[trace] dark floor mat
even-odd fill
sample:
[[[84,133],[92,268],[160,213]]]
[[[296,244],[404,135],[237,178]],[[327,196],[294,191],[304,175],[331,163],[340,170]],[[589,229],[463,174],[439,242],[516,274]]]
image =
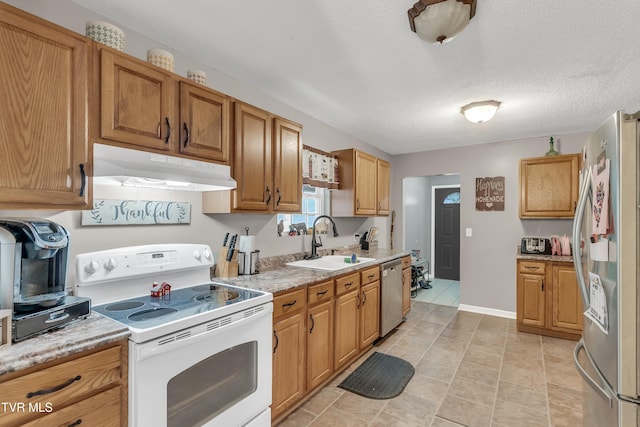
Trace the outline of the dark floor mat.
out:
[[[406,385],[415,373],[414,367],[408,362],[399,358],[381,353],[375,352],[353,372],[338,385],[339,387],[368,398],[377,399],[390,399],[400,394],[404,389]]]

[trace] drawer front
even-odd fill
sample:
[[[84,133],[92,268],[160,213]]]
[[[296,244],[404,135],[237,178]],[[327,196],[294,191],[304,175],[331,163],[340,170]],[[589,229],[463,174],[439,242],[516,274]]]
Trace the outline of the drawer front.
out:
[[[23,425],[26,427],[74,426],[78,425],[112,427],[117,427],[121,425],[121,398],[120,400],[121,387],[118,386],[111,389],[67,407],[58,410],[54,409],[50,414]]]
[[[306,307],[306,288],[305,287],[276,296],[273,301],[274,307],[273,317],[276,318],[286,315],[297,313]]]
[[[369,268],[361,271],[361,284],[363,285],[374,282],[380,278],[380,270],[379,265],[375,267]]]
[[[538,274],[545,274],[545,268],[546,264],[542,261],[519,261],[519,273]]]
[[[402,265],[402,269],[409,268],[411,265],[411,258],[410,256],[406,256],[402,258],[401,259]]]
[[[335,280],[336,284],[336,295],[341,295],[345,293],[359,288],[360,284],[360,271],[355,273],[341,277]]]
[[[121,365],[120,361],[121,347],[117,346],[89,355],[85,356],[1,383],[0,388],[0,395],[5,402],[17,402],[24,403],[27,408],[39,407],[45,410],[49,404],[54,410],[63,406],[68,402],[87,396],[95,390],[118,382],[121,377]],[[23,418],[32,418],[33,412],[26,411],[6,411],[0,412],[0,425],[9,425]]]
[[[334,293],[334,284],[333,280],[329,280],[318,284],[312,285],[308,287],[308,305],[315,304],[320,302],[329,301],[333,297]]]

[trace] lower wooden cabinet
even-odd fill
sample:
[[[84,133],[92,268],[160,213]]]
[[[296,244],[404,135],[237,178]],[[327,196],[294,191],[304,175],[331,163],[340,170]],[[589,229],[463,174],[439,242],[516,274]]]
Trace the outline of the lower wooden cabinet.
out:
[[[573,264],[565,262],[526,260],[517,260],[517,327],[519,331],[534,333],[568,339],[579,339],[582,333],[582,317],[583,309]]]
[[[308,334],[307,339],[307,390],[311,390],[329,378],[330,378],[334,371],[333,359],[334,353],[333,345],[334,337],[334,312],[333,299],[309,308],[307,319],[308,325],[307,330]]]
[[[362,286],[360,291],[361,299],[359,310],[360,311],[359,326],[359,349],[362,350],[369,346],[379,337],[380,331],[380,281],[377,280],[373,282]]]
[[[358,354],[360,349],[358,329],[359,321],[359,306],[360,296],[358,288],[336,297],[335,304],[335,366],[337,370],[351,360]]]
[[[271,410],[273,419],[301,399],[305,392],[305,354],[306,350],[305,341],[306,336],[305,321],[305,310],[306,302],[286,294],[274,298],[273,352],[272,369],[273,369],[272,400]],[[292,312],[276,317],[276,313],[281,311],[282,307],[288,308],[296,307]]]
[[[412,282],[411,261],[410,257],[404,257],[402,260],[402,310],[403,316],[407,316],[410,311],[411,305],[411,286]]]
[[[5,426],[101,425],[110,426],[127,426],[127,358],[128,344],[125,340],[97,350],[82,353],[20,372],[5,375],[0,380],[0,395],[5,402],[20,402],[25,404],[25,411],[0,411],[0,425]]]

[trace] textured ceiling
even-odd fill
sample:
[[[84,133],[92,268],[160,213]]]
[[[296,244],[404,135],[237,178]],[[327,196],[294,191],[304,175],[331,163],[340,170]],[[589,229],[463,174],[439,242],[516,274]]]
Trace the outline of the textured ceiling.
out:
[[[445,45],[429,45],[409,30],[407,11],[416,0],[207,0],[74,0],[75,2],[251,85],[278,99],[391,154],[396,154],[591,130],[617,109],[633,112],[640,110],[640,8],[637,0],[478,0],[476,16],[459,36]],[[491,98],[503,103],[494,119],[484,124],[469,124],[460,113],[460,106]]]

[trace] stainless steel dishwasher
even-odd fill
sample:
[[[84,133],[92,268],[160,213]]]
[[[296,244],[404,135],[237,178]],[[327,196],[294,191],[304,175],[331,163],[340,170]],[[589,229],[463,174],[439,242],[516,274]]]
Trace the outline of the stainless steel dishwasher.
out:
[[[380,336],[385,336],[394,328],[402,322],[402,275],[401,260],[397,259],[381,264],[381,304],[380,327]]]

